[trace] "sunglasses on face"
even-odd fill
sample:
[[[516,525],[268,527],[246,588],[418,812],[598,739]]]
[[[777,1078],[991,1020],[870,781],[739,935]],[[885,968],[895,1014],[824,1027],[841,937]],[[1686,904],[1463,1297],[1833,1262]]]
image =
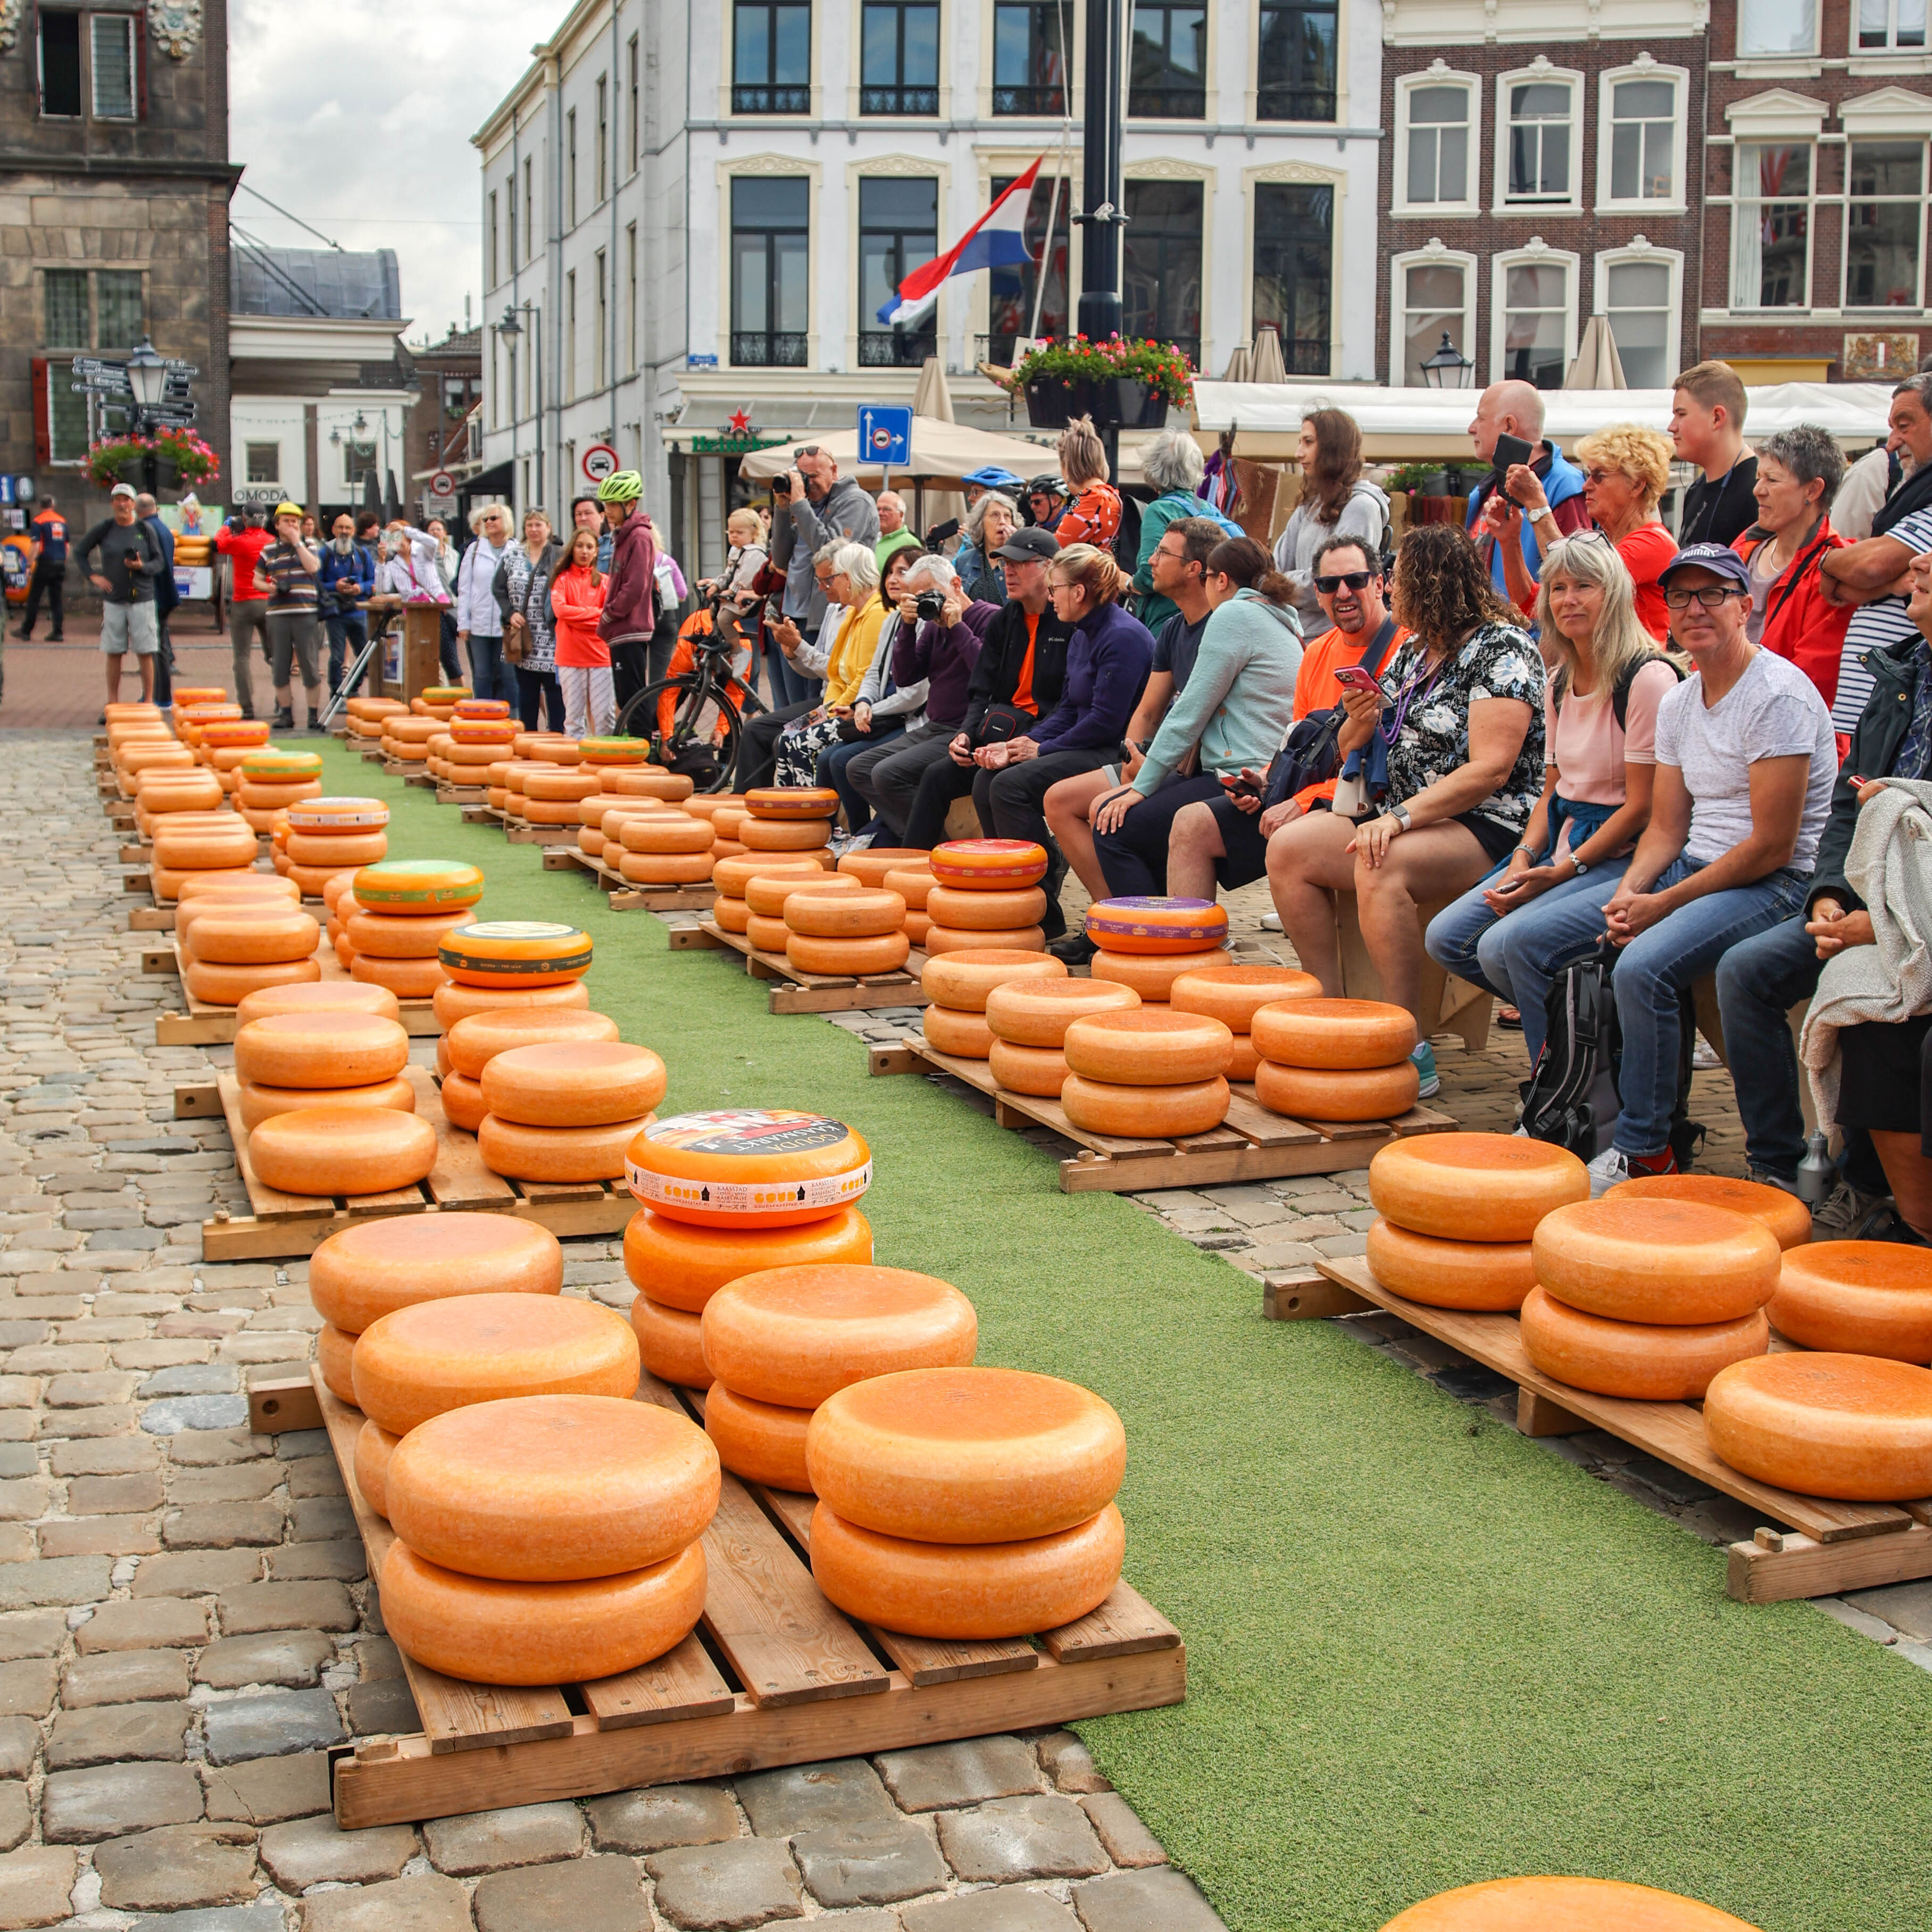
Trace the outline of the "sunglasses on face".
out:
[[[1359,591],[1376,580],[1378,574],[1367,569],[1332,575],[1316,575],[1313,580],[1316,589],[1320,594],[1333,595],[1345,585],[1351,590]]]
[[[1714,586],[1696,588],[1666,588],[1664,594],[1666,607],[1676,611],[1688,608],[1694,601],[1707,610],[1717,610],[1727,598],[1744,596],[1745,592],[1732,586]]]

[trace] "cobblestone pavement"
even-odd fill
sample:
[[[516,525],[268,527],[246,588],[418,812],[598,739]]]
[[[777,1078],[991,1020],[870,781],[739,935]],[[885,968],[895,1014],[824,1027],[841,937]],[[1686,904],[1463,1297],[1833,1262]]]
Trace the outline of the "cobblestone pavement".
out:
[[[172,979],[143,977],[85,733],[8,733],[0,770],[0,1932],[32,1926],[176,1928],[176,1932],[718,1932],[801,1917],[866,1932],[1216,1932],[1220,1922],[1066,1732],[1006,1737],[346,1834],[329,1818],[326,1749],[352,1737],[418,1729],[324,1436],[254,1437],[246,1429],[246,1382],[303,1371],[316,1327],[302,1264],[204,1265],[198,1227],[216,1207],[244,1202],[222,1124],[172,1118],[172,1088],[232,1058],[230,1049],[157,1048],[153,1017],[179,995]],[[566,1292],[628,1306],[618,1244],[568,1244]]]
[[[106,692],[99,644],[99,615],[70,616],[58,644],[46,638],[45,611],[34,640],[22,643],[14,633],[19,620],[18,608],[8,607],[4,645],[4,700],[0,706],[0,725],[10,730],[40,731],[94,727]],[[225,634],[211,629],[206,605],[196,605],[185,624],[178,616],[171,626],[178,682],[232,686],[232,652]],[[124,657],[122,698],[130,701],[140,698],[139,675],[132,657]],[[256,664],[254,681],[257,698],[266,703],[271,697],[268,665],[264,661]]]

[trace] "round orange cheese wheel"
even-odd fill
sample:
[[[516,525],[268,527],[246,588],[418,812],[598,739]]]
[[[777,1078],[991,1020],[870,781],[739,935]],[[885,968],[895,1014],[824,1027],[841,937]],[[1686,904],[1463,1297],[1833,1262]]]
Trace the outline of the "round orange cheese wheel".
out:
[[[279,1014],[253,1021],[237,1031],[234,1047],[236,1069],[238,1077],[271,1087],[324,1088],[364,1085],[394,1078],[408,1063],[409,1036],[398,1020],[378,1015],[337,1010]]]
[[[904,932],[897,929],[871,937],[826,938],[793,932],[785,943],[785,956],[790,964],[804,972],[860,976],[894,973],[905,965],[910,955],[910,942]]]
[[[302,1109],[335,1106],[389,1108],[401,1112],[413,1112],[416,1105],[415,1090],[407,1079],[400,1077],[362,1085],[323,1090],[266,1086],[244,1078],[238,1082],[239,1107],[244,1130],[250,1132],[267,1119]]]
[[[1020,1046],[994,1036],[992,1040],[988,1057],[989,1072],[998,1085],[1010,1091],[1042,1097],[1060,1098],[1070,1072],[1063,1052],[1058,1048]]]
[[[512,709],[507,700],[466,697],[457,700],[454,708],[454,717],[458,719],[508,722]]]
[[[275,874],[246,868],[224,868],[185,879],[177,896],[184,905],[202,898],[236,899],[260,898],[294,907],[299,904],[299,892],[290,882]]]
[[[543,770],[532,772],[526,777],[524,789],[526,798],[532,803],[574,803],[600,790],[602,781],[597,776],[578,771]]]
[[[160,867],[180,871],[252,867],[258,852],[256,836],[242,821],[230,814],[232,823],[226,826],[179,825],[181,814],[162,817],[157,823],[154,834],[154,860]]]
[[[689,776],[658,769],[606,768],[602,775],[606,794],[649,797],[674,803],[691,797],[694,784]]]
[[[1043,847],[1031,841],[994,838],[946,842],[933,848],[928,856],[928,866],[938,884],[968,888],[1008,889],[1036,885],[1046,875],[1048,857]]]
[[[738,1394],[714,1382],[706,1394],[704,1424],[724,1468],[743,1479],[786,1491],[809,1493],[809,1479],[806,1462],[806,1441],[812,1411],[771,1404]]]
[[[529,1181],[577,1184],[624,1179],[627,1149],[652,1118],[646,1113],[610,1123],[549,1126],[512,1121],[487,1112],[476,1129],[478,1149],[486,1168],[502,1176]]]
[[[884,875],[882,883],[886,889],[898,892],[910,911],[925,911],[928,896],[936,882],[931,872],[921,862],[915,866],[910,860],[902,859]],[[862,859],[872,856],[868,852],[849,856]],[[841,869],[845,863],[842,858]]]
[[[1768,1355],[1728,1368],[1714,1378],[1706,1393],[1704,1418],[1711,1445],[1724,1460],[1744,1474],[1802,1494],[1857,1502],[1906,1502],[1932,1494],[1932,1370],[1892,1360],[1843,1353],[1797,1351]]]
[[[478,1079],[491,1058],[513,1048],[566,1042],[615,1042],[618,1038],[616,1023],[603,1014],[566,1010],[532,1008],[506,1010],[478,1015],[456,1023],[445,1036],[452,1070],[471,1079]]]
[[[1538,1280],[1568,1306],[1614,1320],[1669,1324],[1720,1322],[1738,1318],[1765,1306],[1778,1288],[1781,1250],[1768,1227],[1730,1210],[1691,1202],[1642,1196],[1612,1200],[1607,1196],[1557,1208],[1539,1222],[1532,1238]]]
[[[1418,1903],[1388,1923],[1382,1932],[1756,1932],[1748,1923],[1702,1903],[1651,1888],[1593,1878],[1538,1876],[1506,1878],[1459,1888]]]
[[[826,875],[820,860],[809,854],[792,856],[760,854],[718,860],[712,874],[720,893],[743,899],[749,880],[760,876],[806,879]],[[777,902],[782,911],[782,898]]]
[[[387,826],[390,816],[388,807],[380,799],[359,796],[317,796],[298,802],[288,807],[290,831],[344,834],[378,831]]]
[[[851,893],[825,893],[807,884],[785,898],[782,915],[793,932],[802,936],[842,939],[862,938],[883,935],[899,935],[907,910],[904,901],[896,892],[862,886]]]
[[[748,852],[794,852],[820,850],[830,844],[830,819],[786,820],[762,819],[746,817],[736,830],[736,836]],[[714,833],[719,830],[722,814],[712,821]]]
[[[869,1264],[873,1257],[873,1237],[868,1222],[856,1208],[847,1208],[822,1220],[794,1227],[764,1228],[704,1226],[666,1218],[641,1208],[627,1225],[622,1251],[627,1276],[644,1294],[663,1307],[698,1314],[727,1282],[764,1270],[814,1265]]]
[[[356,952],[349,968],[353,979],[386,987],[401,999],[420,1000],[430,997],[446,980],[440,965],[437,960],[424,958],[391,958]]]
[[[356,1223],[320,1243],[310,1260],[310,1301],[329,1322],[345,1332],[358,1334],[386,1315],[430,1300],[479,1294],[558,1295],[562,1283],[562,1252],[555,1235],[535,1222],[496,1213],[446,1211],[431,1216],[402,1215]]]
[[[922,910],[909,909],[902,928],[914,947],[922,950],[932,926],[930,916]]]
[[[1125,986],[1135,992],[1144,1003],[1168,1004],[1172,983],[1184,974],[1232,964],[1232,956],[1223,949],[1182,954],[1132,955],[1097,952],[1089,964],[1090,977]]]
[[[1096,1394],[1055,1378],[1012,1370],[954,1366],[910,1370],[855,1382],[828,1396],[817,1410],[808,1448],[813,1490],[850,1523],[925,1543],[998,1543],[1048,1535],[1087,1521],[1112,1499],[1124,1474],[1126,1441],[1118,1414]]]
[[[920,849],[871,846],[842,856],[836,869],[859,878],[863,884],[873,888],[890,887],[890,874],[895,870],[912,868],[922,872],[926,870],[927,852]]]
[[[341,980],[268,988],[247,995],[236,1009],[237,1030],[262,1018],[286,1013],[318,1013],[327,1011],[364,1012],[399,1020],[400,1007],[394,995],[386,988]]]
[[[985,1018],[994,1040],[1024,1048],[1060,1049],[1069,1024],[1077,1018],[1132,1010],[1141,1004],[1138,994],[1115,982],[1065,977],[1043,977],[1006,981],[993,988],[986,996]]]
[[[1088,1080],[1129,1086],[1168,1087],[1207,1082],[1224,1074],[1232,1046],[1232,1033],[1222,1022],[1209,1016],[1138,1009],[1088,1014],[1069,1023],[1061,1046],[1070,1072]]]
[[[652,886],[702,884],[710,878],[713,858],[710,850],[674,854],[660,854],[624,850],[617,860],[617,868],[622,877],[632,883]]]
[[[647,740],[631,736],[587,736],[579,740],[579,756],[584,763],[595,766],[646,765],[649,760],[650,748]]]
[[[708,1389],[713,1380],[703,1359],[700,1319],[688,1312],[658,1305],[641,1293],[634,1299],[630,1312],[631,1324],[639,1343],[644,1368],[661,1380],[684,1387]]]
[[[1194,953],[1221,947],[1227,938],[1228,922],[1225,910],[1215,901],[1180,898],[1133,896],[1102,900],[1090,906],[1084,922],[1085,934],[1100,950],[1115,954],[1150,956]]]
[[[322,773],[322,761],[319,754],[284,751],[270,747],[251,754],[240,768],[245,778],[266,784],[283,784],[320,779]]]
[[[668,1077],[662,1060],[648,1048],[610,1040],[566,1038],[512,1046],[490,1057],[480,1074],[480,1084],[490,1112],[502,1121],[550,1128],[600,1126],[638,1119],[652,1112],[665,1094]]]
[[[733,806],[742,808],[743,795],[733,793],[710,793],[699,794],[687,794],[682,802],[682,808],[688,816],[712,819],[719,811]]]
[[[1024,928],[966,928],[945,926],[930,916],[922,944],[929,954],[988,950],[1030,952],[1038,956],[1044,953],[1046,942],[1043,928],[1038,925]]]
[[[1811,1349],[1887,1358],[1921,1364],[1932,1363],[1932,1256],[1925,1250],[1883,1242],[1845,1240],[1810,1244],[1786,1251],[1778,1285],[1766,1310],[1773,1327],[1792,1340]]]
[[[708,852],[712,841],[712,831],[708,823],[668,812],[631,814],[620,821],[616,836],[626,850],[656,854],[685,854]]]
[[[1226,1076],[1232,1081],[1252,1082],[1263,1061],[1254,1047],[1251,1036],[1244,1032],[1234,1034]]]
[[[301,888],[305,898],[319,898],[334,872],[346,869],[314,867],[290,861],[286,864],[286,875]]]
[[[378,1515],[387,1518],[386,1478],[388,1460],[400,1439],[365,1419],[357,1437],[352,1466],[356,1487],[371,1509]]]
[[[978,1328],[972,1304],[956,1287],[932,1276],[901,1270],[848,1264],[781,1268],[746,1275],[727,1285],[707,1301],[702,1315],[704,1357],[716,1379],[740,1395],[793,1408],[814,1409],[836,1390],[862,1380],[905,1370],[962,1366],[972,1363]]]
[[[1124,1558],[1125,1530],[1119,1511],[1112,1503],[1087,1522],[1037,1539],[951,1546],[885,1535],[849,1522],[821,1502],[813,1515],[810,1552],[814,1580],[829,1600],[854,1618],[908,1635],[964,1641],[1015,1637],[1069,1623],[1099,1607],[1118,1584]]]
[[[224,964],[190,958],[182,962],[182,982],[190,995],[208,1005],[236,1006],[250,994],[263,989],[320,980],[321,968],[314,958],[282,964],[241,965]]]
[[[994,1040],[984,1012],[964,1012],[935,1005],[928,1005],[922,1017],[922,1034],[926,1045],[934,1051],[962,1058],[988,1060]]]
[[[357,870],[351,888],[360,906],[374,911],[394,913],[444,913],[472,906],[483,896],[483,874],[475,866],[454,860],[386,860]]]
[[[1383,1001],[1296,997],[1260,1007],[1253,1015],[1249,1030],[1262,1058],[1286,1066],[1310,1069],[1358,1070],[1393,1066],[1406,1059],[1418,1044],[1414,1020],[1407,1009]]]
[[[826,820],[836,816],[841,804],[837,792],[829,788],[754,788],[744,795],[743,802],[751,817],[768,820]]]
[[[424,1562],[399,1539],[389,1549],[380,1579],[386,1626],[403,1653],[430,1669],[467,1681],[509,1685],[546,1686],[592,1681],[632,1670],[676,1647],[693,1629],[704,1608],[707,1574],[701,1542],[646,1569],[578,1582],[508,1582],[466,1576]]]
[[[478,1082],[453,1072],[445,1076],[438,1092],[445,1119],[451,1126],[474,1135],[490,1111]]]
[[[723,932],[747,934],[752,916],[747,902],[740,898],[730,896],[721,892],[714,900],[712,909],[712,921]]]
[[[1413,1063],[1406,1059],[1392,1066],[1349,1070],[1315,1070],[1280,1065],[1264,1058],[1257,1062],[1254,1077],[1256,1099],[1268,1110],[1295,1118],[1352,1122],[1397,1119],[1415,1106],[1420,1077]]]
[[[1060,1091],[1060,1102],[1071,1123],[1088,1132],[1127,1138],[1174,1138],[1210,1132],[1224,1121],[1231,1097],[1226,1078],[1218,1076],[1198,1082],[1162,1086],[1144,1086],[1100,1082],[1070,1072]]]
[[[924,908],[934,923],[951,930],[1010,932],[1040,926],[1047,910],[1046,895],[1041,887],[973,890],[935,884],[928,889]]]
[[[359,1196],[409,1188],[426,1178],[436,1162],[436,1136],[430,1124],[414,1114],[390,1108],[344,1106],[307,1108],[274,1116],[248,1135],[248,1156],[255,1174],[265,1185],[289,1193],[312,1196]]]
[[[1176,976],[1170,985],[1167,1000],[1174,1010],[1200,1013],[1219,1018],[1238,1035],[1251,1035],[1254,1015],[1263,1006],[1282,1000],[1320,997],[1320,982],[1314,976],[1288,968],[1270,965],[1231,965],[1191,970]]]
[[[1384,1286],[1406,1298],[1428,1306],[1480,1310],[1516,1310],[1536,1282],[1531,1246],[1526,1242],[1476,1242],[1450,1240],[1412,1232],[1384,1219],[1373,1222],[1367,1232],[1366,1258],[1371,1270]]]
[[[291,827],[286,848],[289,857],[293,862],[318,868],[356,867],[385,858],[388,848],[387,833],[381,831],[337,834],[298,831]]]
[[[783,956],[791,932],[782,917],[770,917],[748,910],[746,923],[746,936],[754,949],[760,952]]]
[[[1561,1206],[1589,1200],[1589,1178],[1582,1162],[1568,1150],[1538,1140],[1498,1134],[1452,1132],[1414,1136],[1385,1147],[1374,1156],[1370,1168],[1371,1200],[1381,1214],[1398,1226],[1441,1238],[1479,1241],[1528,1241],[1545,1215]]]
[[[316,1360],[325,1384],[336,1397],[352,1406],[356,1405],[352,1380],[352,1354],[358,1337],[326,1324],[316,1334]]]
[[[140,774],[135,795],[142,808],[151,812],[164,813],[188,810],[214,810],[221,806],[224,794],[219,780],[211,771],[178,772],[164,767],[152,767]]]
[[[1732,1364],[1764,1354],[1768,1345],[1768,1323],[1759,1310],[1730,1320],[1695,1324],[1661,1324],[1604,1318],[1567,1306],[1539,1284],[1527,1295],[1520,1310],[1520,1338],[1530,1360],[1546,1375],[1574,1387],[1624,1399],[1665,1401],[1696,1400],[1703,1396],[1713,1377]]]
[[[1769,1228],[1782,1250],[1789,1250],[1810,1240],[1811,1219],[1809,1208],[1798,1198],[1781,1188],[1730,1177],[1696,1174],[1636,1177],[1610,1188],[1606,1198],[1651,1198],[1688,1201],[1742,1213]]]
[[[574,927],[557,922],[503,920],[476,923],[457,928],[443,935],[438,954],[444,971],[460,983],[481,986],[538,986],[562,984],[581,978],[590,965],[593,946],[589,934]]]
[[[196,924],[209,917],[237,922],[268,923],[274,930],[288,919],[310,917],[297,904],[261,894],[244,892],[232,897],[208,894],[178,905],[174,929],[177,941],[184,952],[200,956],[192,937]],[[236,944],[231,937],[224,941],[225,947],[232,948]]]
[[[856,1203],[870,1186],[872,1160],[866,1141],[840,1120],[794,1110],[744,1108],[684,1114],[656,1122],[638,1136],[628,1150],[626,1174],[631,1191],[642,1204],[662,1215],[699,1223],[778,1227],[823,1220]]]
[[[580,980],[562,985],[536,988],[468,986],[445,979],[435,988],[431,996],[434,1018],[447,1029],[464,1018],[490,1012],[536,1008],[589,1010],[589,990]]]
[[[443,939],[452,931],[473,922],[467,910],[424,915],[404,915],[358,908],[344,922],[344,930],[356,950],[382,958],[418,960],[436,958]]]
[[[683,1416],[655,1405],[610,1396],[551,1394],[472,1405],[430,1418],[403,1438],[388,1465],[386,1483],[388,1518],[397,1534],[418,1556],[464,1575],[517,1581],[568,1581],[634,1571],[674,1556],[700,1538],[716,1511],[720,1492],[719,1456],[705,1433]]]
[[[743,896],[751,913],[760,916],[783,918],[789,898],[804,892],[824,898],[848,897],[866,892],[862,883],[852,875],[826,872],[815,860],[806,862],[812,868],[808,872],[801,866],[782,872],[758,868],[745,878]],[[754,862],[750,857],[740,863]]]
[[[1051,954],[1015,949],[986,949],[929,956],[921,973],[922,990],[933,1004],[958,1012],[982,1012],[992,988],[1014,980],[1069,978],[1066,964]]]

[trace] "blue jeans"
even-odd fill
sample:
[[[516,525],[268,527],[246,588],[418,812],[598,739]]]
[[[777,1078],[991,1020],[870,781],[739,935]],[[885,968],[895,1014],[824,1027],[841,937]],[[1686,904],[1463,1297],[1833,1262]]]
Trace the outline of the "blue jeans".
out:
[[[1751,884],[1707,895],[1681,908],[1620,950],[1612,980],[1623,1040],[1619,1084],[1622,1108],[1613,1135],[1614,1148],[1629,1156],[1652,1156],[1664,1151],[1676,1094],[1681,1040],[1680,997],[1700,976],[1714,969],[1732,947],[1791,919],[1802,908],[1810,879],[1786,868]],[[1701,868],[1700,864],[1679,858],[1660,876],[1653,890],[1663,890]]]
[[[836,789],[844,806],[847,829],[854,834],[864,829],[874,815],[870,800],[860,793],[848,776],[848,769],[852,760],[862,753],[884,747],[902,735],[905,727],[898,719],[883,720],[874,730],[850,742],[836,744],[820,754],[816,773],[818,782]]]
[[[458,639],[458,628],[454,616],[446,608],[440,615],[440,662],[447,681],[452,686],[461,683],[464,670]]]
[[[1618,889],[1628,859],[1592,868],[1588,874],[1565,880],[1502,919],[1493,914],[1482,898],[1504,870],[1503,865],[1438,914],[1428,927],[1424,943],[1431,958],[1521,1011],[1526,1046],[1533,1066],[1544,1046],[1546,1003],[1551,982],[1562,969],[1594,952],[1605,929],[1602,909]]]
[[[476,698],[506,700],[514,704],[517,694],[511,682],[514,667],[506,667],[502,653],[502,638],[472,632],[466,640],[471,667],[471,694]]]
[[[345,669],[358,655],[368,640],[367,616],[361,611],[326,614],[324,619],[328,643],[328,688],[332,692],[341,686]]]
[[[823,680],[810,677],[794,668],[780,648],[767,636],[765,646],[767,680],[770,688],[770,708],[778,710],[811,699],[815,701]]]

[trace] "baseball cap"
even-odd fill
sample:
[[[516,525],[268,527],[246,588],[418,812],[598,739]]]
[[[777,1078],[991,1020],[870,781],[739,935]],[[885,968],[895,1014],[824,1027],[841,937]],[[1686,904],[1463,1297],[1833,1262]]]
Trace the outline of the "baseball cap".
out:
[[[132,486],[124,481],[116,484],[110,492],[110,498],[124,496],[132,499],[136,496],[138,494]]]
[[[1014,531],[1006,543],[992,553],[995,556],[1010,562],[1049,561],[1058,555],[1061,547],[1054,533],[1036,526],[1024,526]]]
[[[1750,587],[1750,572],[1744,559],[1729,547],[1714,543],[1698,543],[1682,548],[1658,575],[1659,587],[1666,585],[1672,575],[1681,570],[1694,567],[1704,569],[1748,592]]]

